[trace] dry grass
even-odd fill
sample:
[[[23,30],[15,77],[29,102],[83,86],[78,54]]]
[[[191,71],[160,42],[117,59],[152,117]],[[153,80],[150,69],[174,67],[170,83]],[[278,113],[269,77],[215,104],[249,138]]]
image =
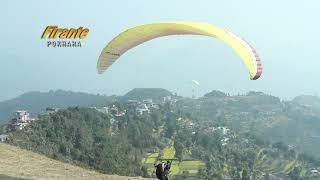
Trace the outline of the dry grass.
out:
[[[37,154],[32,152],[21,149],[17,147],[6,144],[0,143],[0,176],[5,177],[32,179],[78,179],[93,179],[116,180],[140,180],[145,179],[140,177],[128,177],[113,175],[109,175],[103,174],[90,170],[85,169],[69,164],[64,163],[59,161],[48,158],[42,155]]]

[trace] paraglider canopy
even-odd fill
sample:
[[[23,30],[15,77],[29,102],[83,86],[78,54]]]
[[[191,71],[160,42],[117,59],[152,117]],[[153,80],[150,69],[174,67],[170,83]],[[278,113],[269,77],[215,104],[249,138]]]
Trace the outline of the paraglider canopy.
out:
[[[97,69],[99,74],[103,73],[107,69],[123,54],[128,50],[145,42],[159,37],[173,35],[200,35],[213,37],[221,40],[231,47],[240,57],[249,71],[250,79],[255,80],[259,78],[262,72],[262,67],[260,59],[254,48],[246,41],[243,39],[230,32],[215,26],[209,24],[196,22],[165,22],[161,23],[146,24],[134,27],[127,30],[121,33],[110,41],[107,45],[102,51],[99,57],[97,64]]]
[[[200,86],[200,83],[198,81],[194,80],[191,81],[198,86]]]

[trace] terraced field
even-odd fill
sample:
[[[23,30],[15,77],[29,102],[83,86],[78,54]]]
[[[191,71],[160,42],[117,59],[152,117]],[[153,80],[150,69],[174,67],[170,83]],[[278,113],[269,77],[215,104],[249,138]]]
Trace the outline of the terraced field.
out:
[[[151,177],[152,176],[154,175],[154,165],[157,161],[159,156],[159,152],[154,152],[152,153],[147,153],[143,159],[142,160],[142,164],[145,164],[147,167],[148,173]]]
[[[267,172],[269,172],[273,174],[282,175],[286,175],[290,173],[294,168],[295,167],[301,165],[299,164],[301,163],[296,160],[290,160],[278,159],[274,159],[270,157],[263,153],[264,148],[262,148],[258,153],[256,165],[257,166],[261,169],[263,169]],[[300,174],[303,176],[306,174],[306,170],[304,168]]]
[[[174,159],[175,157],[175,149],[172,147],[167,147],[162,150],[163,154],[161,158],[164,159]]]
[[[179,161],[173,159],[176,159],[175,154],[175,149],[171,146],[169,146],[163,149],[163,150],[152,153],[148,153],[146,154],[144,160],[143,158],[143,162],[148,168],[148,172],[150,176],[154,176],[154,164],[157,162],[169,160],[173,160],[170,173],[170,176],[185,174],[195,175],[198,173],[199,169],[201,169],[205,167],[205,163],[201,161],[196,160],[184,161],[179,162]]]

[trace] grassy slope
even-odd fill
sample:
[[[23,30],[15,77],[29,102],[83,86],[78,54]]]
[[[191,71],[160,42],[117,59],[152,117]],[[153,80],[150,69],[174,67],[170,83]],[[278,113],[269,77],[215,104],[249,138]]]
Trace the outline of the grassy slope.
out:
[[[85,169],[69,164],[54,160],[38,154],[28,151],[21,149],[17,147],[1,143],[0,144],[0,177],[13,177],[31,179],[97,179],[120,180],[124,180],[143,179],[145,178],[133,177],[126,177],[114,175],[108,175]]]

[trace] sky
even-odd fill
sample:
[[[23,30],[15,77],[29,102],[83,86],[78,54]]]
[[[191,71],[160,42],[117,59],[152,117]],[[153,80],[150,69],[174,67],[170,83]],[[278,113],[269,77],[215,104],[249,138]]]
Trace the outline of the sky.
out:
[[[303,1],[279,0],[258,1],[250,0],[226,0],[222,1],[210,0],[189,1],[185,0],[167,0],[155,1],[145,0],[127,1],[123,0],[111,1],[61,1],[32,1],[4,0],[0,7],[1,26],[0,31],[0,61],[0,101],[12,98],[29,91],[46,91],[59,89],[111,95],[121,95],[136,87],[151,88],[155,87],[164,88],[181,95],[190,96],[192,92],[192,80],[198,81],[201,85],[195,89],[198,96],[213,90],[220,90],[231,94],[244,93],[248,91],[260,91],[287,99],[291,99],[302,94],[316,95],[320,93],[320,81],[319,40],[320,25],[318,22],[320,1],[314,0]],[[101,51],[111,39],[119,33],[131,27],[142,24],[166,21],[180,21],[182,20],[206,22],[227,29],[248,40],[255,48],[262,59],[263,73],[260,79],[256,81],[249,80],[249,74],[238,56],[227,46],[222,42],[216,39],[198,36],[173,36],[156,39],[145,43],[127,52],[109,69],[103,75],[98,75],[96,69],[96,63]],[[57,25],[63,28],[89,27],[90,31],[86,39],[82,40],[82,48],[52,48],[46,47],[46,40],[39,38],[47,25]]]

